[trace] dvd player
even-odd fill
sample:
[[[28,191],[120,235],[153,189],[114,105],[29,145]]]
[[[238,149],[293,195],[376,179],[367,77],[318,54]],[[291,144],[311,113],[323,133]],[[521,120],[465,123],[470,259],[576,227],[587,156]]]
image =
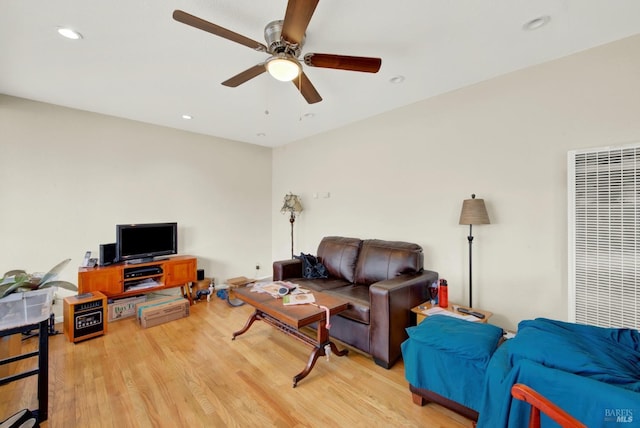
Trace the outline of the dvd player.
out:
[[[160,274],[164,273],[160,266],[149,266],[151,267],[127,268],[124,271],[124,278],[127,279]]]

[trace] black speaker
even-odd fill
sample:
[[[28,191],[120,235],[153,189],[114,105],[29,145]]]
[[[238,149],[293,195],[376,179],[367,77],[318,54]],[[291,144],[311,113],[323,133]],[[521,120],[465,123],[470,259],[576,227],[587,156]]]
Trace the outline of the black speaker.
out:
[[[99,261],[100,266],[105,266],[110,265],[117,262],[116,247],[116,243],[112,243],[108,244],[100,244],[100,248]]]
[[[204,269],[197,269],[197,280],[199,281],[204,280]]]

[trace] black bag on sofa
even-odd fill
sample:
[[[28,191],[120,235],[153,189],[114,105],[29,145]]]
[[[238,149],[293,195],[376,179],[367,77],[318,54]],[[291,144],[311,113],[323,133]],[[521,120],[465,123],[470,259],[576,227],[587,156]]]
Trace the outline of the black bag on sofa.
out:
[[[318,261],[316,257],[310,254],[300,253],[300,256],[294,256],[294,258],[302,260],[303,266],[303,278],[328,278],[328,272],[326,268],[322,263]]]

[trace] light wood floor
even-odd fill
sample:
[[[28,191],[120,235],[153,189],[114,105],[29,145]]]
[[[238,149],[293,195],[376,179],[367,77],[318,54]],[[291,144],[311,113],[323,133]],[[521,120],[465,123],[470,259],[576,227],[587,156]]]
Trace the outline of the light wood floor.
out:
[[[109,323],[107,335],[75,344],[69,343],[63,333],[50,338],[49,417],[42,427],[216,427],[225,426],[326,427],[346,426],[353,427],[472,427],[472,422],[433,403],[420,408],[412,402],[401,361],[389,371],[376,366],[370,358],[351,349],[347,357],[332,357],[328,363],[323,356],[308,377],[292,389],[292,376],[304,368],[310,351],[305,345],[261,322],[256,322],[247,333],[231,342],[231,334],[242,327],[252,311],[248,304],[234,309],[215,296],[210,302],[193,305],[189,317],[147,329],[140,328],[132,318]],[[31,377],[0,387],[0,421],[21,408],[37,408],[35,377]],[[23,349],[37,347],[37,338],[23,341]],[[33,359],[29,359],[22,366],[32,366]]]

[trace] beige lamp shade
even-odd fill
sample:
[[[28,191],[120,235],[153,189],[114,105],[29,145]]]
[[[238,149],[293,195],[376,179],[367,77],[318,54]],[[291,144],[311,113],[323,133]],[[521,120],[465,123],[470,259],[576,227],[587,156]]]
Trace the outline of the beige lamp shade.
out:
[[[281,213],[288,213],[286,212],[295,213],[300,213],[303,209],[300,200],[299,196],[290,193],[284,196],[284,203],[281,209]]]
[[[490,224],[489,216],[486,209],[484,199],[475,199],[476,194],[472,194],[470,199],[464,200],[460,216],[459,224],[464,225],[469,225]]]

